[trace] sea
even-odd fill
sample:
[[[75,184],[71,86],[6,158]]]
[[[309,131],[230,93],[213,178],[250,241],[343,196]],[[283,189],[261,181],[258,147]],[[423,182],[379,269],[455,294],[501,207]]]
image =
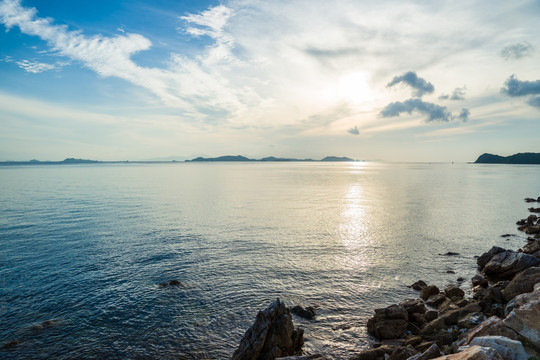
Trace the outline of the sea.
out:
[[[365,325],[376,309],[419,295],[407,286],[421,279],[441,288],[457,283],[470,295],[470,278],[476,274],[476,257],[495,245],[515,250],[524,245],[526,236],[518,231],[514,222],[529,215],[524,197],[540,197],[540,165],[489,165],[457,163],[312,162],[202,163],[43,165],[0,166],[0,359],[229,359],[259,311],[266,308],[278,297],[288,305],[315,306],[316,320],[306,320],[293,315],[293,322],[305,330],[305,354],[321,354],[331,359],[346,359],[371,344]],[[181,282],[180,286],[159,286],[173,279]]]

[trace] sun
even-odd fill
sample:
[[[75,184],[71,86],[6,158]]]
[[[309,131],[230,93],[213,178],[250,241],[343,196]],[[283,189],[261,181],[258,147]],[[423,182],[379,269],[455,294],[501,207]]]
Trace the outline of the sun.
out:
[[[369,85],[369,76],[364,72],[350,72],[352,73],[347,73],[341,76],[338,81],[338,92],[339,96],[348,100],[355,103],[360,103],[370,101],[373,99],[373,92]]]

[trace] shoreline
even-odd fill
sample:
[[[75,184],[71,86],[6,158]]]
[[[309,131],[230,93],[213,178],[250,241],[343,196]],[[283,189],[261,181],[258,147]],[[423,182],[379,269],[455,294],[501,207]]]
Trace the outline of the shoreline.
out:
[[[480,256],[475,256],[477,264],[476,275],[470,280],[472,284],[472,297],[467,297],[461,288],[468,280],[460,278],[457,285],[450,285],[442,289],[420,280],[409,286],[418,292],[418,298],[405,299],[396,304],[374,310],[375,314],[367,321],[368,334],[374,338],[370,349],[360,350],[349,360],[372,360],[487,359],[500,360],[505,359],[528,360],[540,360],[540,197],[524,199],[526,203],[537,203],[539,207],[528,207],[530,214],[527,218],[517,221],[518,229],[528,235],[527,243],[516,251],[494,246]],[[255,322],[246,332],[232,359],[326,360],[321,354],[302,355],[303,329],[294,327],[290,310],[278,299],[264,311],[260,311]],[[299,313],[296,305],[292,312],[302,317],[303,308]],[[317,316],[313,311],[310,316]]]

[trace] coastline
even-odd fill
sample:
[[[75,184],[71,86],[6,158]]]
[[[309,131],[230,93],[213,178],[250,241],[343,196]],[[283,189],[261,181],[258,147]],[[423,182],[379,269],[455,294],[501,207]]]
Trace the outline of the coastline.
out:
[[[528,235],[527,244],[516,251],[494,246],[480,256],[475,256],[478,267],[476,275],[471,279],[473,296],[468,298],[460,287],[466,283],[467,279],[457,278],[457,284],[440,289],[435,285],[420,280],[409,286],[418,292],[418,298],[404,300],[384,308],[378,308],[366,324],[369,334],[374,337],[370,349],[359,350],[350,360],[368,360],[491,359],[495,360],[510,359],[523,360],[540,359],[540,217],[536,215],[540,209],[533,206],[528,209],[531,214],[527,218],[517,221],[518,229]],[[306,317],[297,306],[290,310],[278,299],[265,310],[258,313],[256,321],[246,332],[232,359],[326,360],[320,354],[302,355],[303,329],[294,327],[291,311],[301,317]],[[524,199],[526,203],[540,204],[540,197]],[[316,316],[314,311],[309,316]]]

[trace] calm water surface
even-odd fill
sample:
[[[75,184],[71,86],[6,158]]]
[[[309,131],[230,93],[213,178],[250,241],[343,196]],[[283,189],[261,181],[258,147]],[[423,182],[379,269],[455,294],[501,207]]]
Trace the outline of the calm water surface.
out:
[[[14,340],[20,343],[0,350],[1,359],[228,359],[258,312],[278,296],[289,305],[317,306],[317,321],[293,320],[305,329],[307,354],[317,352],[336,359],[346,358],[369,343],[365,324],[375,308],[418,295],[405,286],[419,279],[441,286],[475,275],[475,256],[496,245],[514,249],[523,245],[523,235],[501,239],[500,234],[518,234],[514,222],[528,214],[524,197],[540,196],[540,166],[441,164],[329,163],[175,163],[138,165],[26,166],[0,167],[0,348]],[[181,280],[186,287],[160,288],[157,284],[173,279]],[[447,251],[458,252],[460,256],[443,256]]]

